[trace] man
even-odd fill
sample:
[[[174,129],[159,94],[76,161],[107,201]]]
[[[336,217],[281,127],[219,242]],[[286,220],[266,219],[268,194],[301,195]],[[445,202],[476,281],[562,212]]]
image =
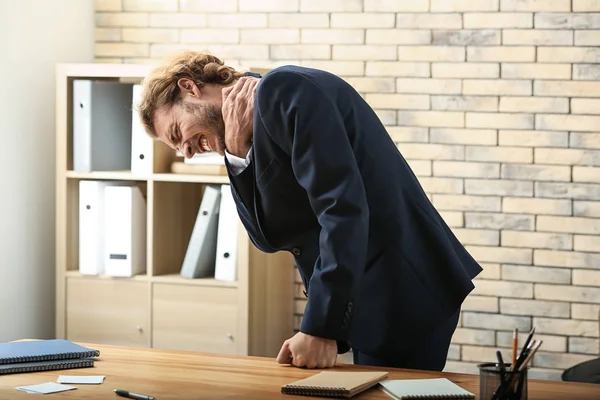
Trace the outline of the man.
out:
[[[145,81],[143,98],[139,106],[141,118],[149,134],[189,157],[201,152],[216,151],[224,156],[239,215],[253,243],[264,252],[289,251],[294,255],[308,298],[300,332],[285,342],[277,358],[277,362],[312,368],[332,367],[338,354],[353,349],[355,364],[440,370],[444,367],[451,338],[457,324],[461,303],[474,287],[472,280],[482,269],[459,242],[430,203],[418,181],[375,113],[352,87],[335,75],[319,70],[290,66],[276,68],[260,79],[232,70],[217,58],[203,53],[182,52],[154,71]]]

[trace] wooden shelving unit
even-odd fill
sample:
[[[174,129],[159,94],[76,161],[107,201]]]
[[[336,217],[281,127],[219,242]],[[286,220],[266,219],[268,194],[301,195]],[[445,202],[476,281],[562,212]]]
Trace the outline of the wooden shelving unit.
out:
[[[143,176],[133,174],[129,171],[102,171],[83,173],[73,171],[72,83],[74,79],[85,79],[140,82],[151,69],[149,65],[103,64],[63,64],[57,66],[56,79],[56,337],[78,341],[247,355],[276,356],[283,341],[293,335],[294,266],[292,256],[286,253],[265,254],[254,248],[240,221],[238,244],[238,279],[234,282],[223,282],[211,278],[185,279],[179,273],[204,190],[209,185],[229,184],[228,176],[172,174],[169,167],[175,159],[175,152],[160,142],[154,142],[152,158],[153,172]],[[108,180],[127,181],[140,187],[146,198],[147,211],[146,260],[146,273],[129,278],[83,275],[79,273],[78,191],[80,180]]]

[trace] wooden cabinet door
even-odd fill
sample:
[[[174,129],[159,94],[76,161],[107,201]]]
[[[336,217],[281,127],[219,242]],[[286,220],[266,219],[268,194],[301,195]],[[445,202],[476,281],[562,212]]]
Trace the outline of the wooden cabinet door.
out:
[[[153,329],[153,347],[166,349],[185,350],[225,354],[238,354],[237,348],[238,334],[238,317],[237,288],[219,287],[210,287],[164,284],[154,284],[153,293],[152,321]]]
[[[147,282],[139,282],[128,280],[87,278],[68,278],[67,282],[66,311],[66,335],[68,340],[94,343],[149,347],[149,286]]]

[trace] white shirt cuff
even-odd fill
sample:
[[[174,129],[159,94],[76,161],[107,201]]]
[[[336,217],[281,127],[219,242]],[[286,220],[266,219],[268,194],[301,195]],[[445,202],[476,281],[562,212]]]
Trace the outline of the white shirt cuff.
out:
[[[250,161],[250,149],[248,153],[245,158],[241,158],[231,154],[225,150],[225,154],[230,165],[232,170],[233,175],[237,175],[244,171],[245,168],[249,165]]]

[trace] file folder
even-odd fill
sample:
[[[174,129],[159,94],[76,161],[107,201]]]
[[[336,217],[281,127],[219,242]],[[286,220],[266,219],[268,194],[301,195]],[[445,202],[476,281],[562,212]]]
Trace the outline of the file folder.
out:
[[[218,223],[220,200],[220,188],[209,186],[205,190],[203,196],[197,215],[195,223],[186,252],[180,274],[183,277],[189,279],[214,276],[216,253],[216,245],[218,229]]]
[[[142,85],[136,84],[133,88],[132,126],[131,127],[132,142],[131,147],[131,171],[133,175],[147,176],[153,173],[152,157],[153,151],[153,140],[149,137],[144,128],[137,110],[137,106],[141,98],[142,92]]]
[[[73,167],[75,171],[82,172],[117,170],[129,170],[131,165],[132,121],[132,84],[118,82],[100,81],[78,79],[73,81]]]
[[[215,279],[223,281],[237,281],[237,260],[239,221],[237,211],[231,190],[230,185],[226,184],[221,186],[221,195],[217,241],[217,254],[215,266]]]
[[[107,186],[104,191],[105,211],[105,269],[106,275],[121,277],[129,277],[146,272],[146,202],[139,186]]]
[[[104,188],[110,185],[124,185],[126,182],[81,180],[79,183],[79,273],[86,275],[99,275],[103,274],[105,270],[104,249],[104,225],[105,215]]]

